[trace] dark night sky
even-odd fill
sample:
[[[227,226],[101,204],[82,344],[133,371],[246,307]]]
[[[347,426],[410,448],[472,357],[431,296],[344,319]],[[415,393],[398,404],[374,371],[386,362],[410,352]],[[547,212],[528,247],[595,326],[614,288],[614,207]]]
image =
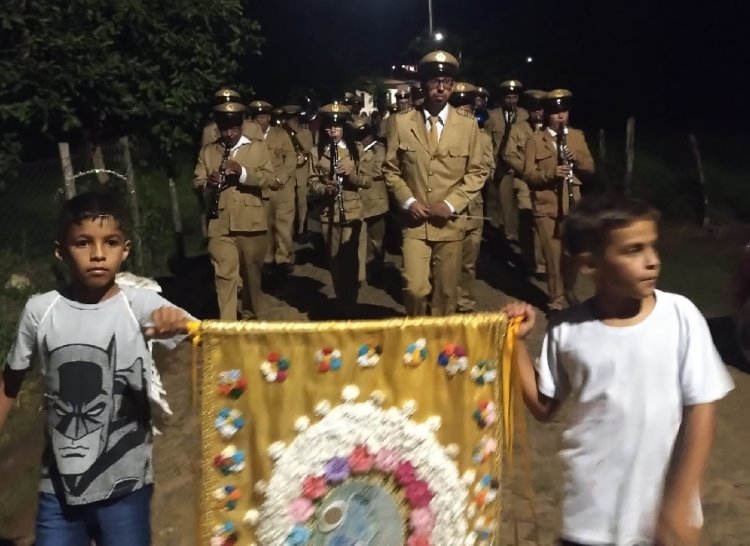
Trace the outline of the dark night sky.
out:
[[[746,21],[740,14],[740,2],[632,0],[565,1],[535,0],[433,0],[435,28],[460,38],[466,79],[492,87],[486,75],[493,72],[501,78],[518,77],[529,88],[568,87],[576,96],[574,111],[581,125],[620,125],[627,115],[635,115],[641,124],[687,128],[719,128],[727,123],[723,108],[740,109],[748,56]],[[418,60],[405,54],[412,39],[427,29],[427,0],[252,0],[249,14],[260,21],[265,42],[261,57],[248,61],[246,78],[260,96],[280,103],[292,87],[309,86],[319,90],[324,100],[330,98],[360,74],[390,75],[390,65]],[[528,54],[535,60],[529,65],[524,62]]]

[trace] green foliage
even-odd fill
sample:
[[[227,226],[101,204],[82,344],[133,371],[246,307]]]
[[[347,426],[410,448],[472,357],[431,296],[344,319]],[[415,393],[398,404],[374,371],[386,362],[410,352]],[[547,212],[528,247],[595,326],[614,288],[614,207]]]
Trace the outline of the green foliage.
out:
[[[0,125],[3,134],[24,129],[59,139],[71,131],[85,129],[96,136],[134,134],[145,138],[165,153],[191,143],[207,98],[220,85],[233,80],[239,71],[239,61],[249,54],[257,53],[261,42],[258,23],[244,16],[242,0],[168,0],[156,3],[145,0],[71,0],[67,2],[52,0],[20,0],[4,6],[0,13]],[[0,155],[0,172],[7,169],[15,154]]]

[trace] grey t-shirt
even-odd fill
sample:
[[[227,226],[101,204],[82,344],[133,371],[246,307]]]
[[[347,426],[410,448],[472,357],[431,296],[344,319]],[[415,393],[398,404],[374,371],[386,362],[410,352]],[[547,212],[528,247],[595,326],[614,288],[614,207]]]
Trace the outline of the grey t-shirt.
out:
[[[152,312],[162,306],[173,306],[153,290],[122,286],[118,294],[98,304],[83,304],[66,298],[56,291],[33,296],[27,303],[20,321],[16,339],[6,361],[11,369],[22,370],[39,365],[43,377],[46,414],[46,438],[40,491],[64,496],[68,505],[80,505],[121,496],[152,483],[152,437],[148,396],[153,361],[141,328],[150,324]],[[180,338],[160,341],[172,349]]]

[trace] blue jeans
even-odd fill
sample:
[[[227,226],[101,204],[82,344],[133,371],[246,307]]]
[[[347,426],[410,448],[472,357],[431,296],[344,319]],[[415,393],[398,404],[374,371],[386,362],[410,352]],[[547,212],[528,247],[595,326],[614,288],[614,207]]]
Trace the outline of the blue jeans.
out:
[[[35,546],[90,546],[92,539],[97,546],[149,546],[151,542],[150,531],[150,504],[153,486],[149,485],[124,496],[89,504],[73,506],[65,504],[56,495],[40,492],[36,525],[36,539]]]

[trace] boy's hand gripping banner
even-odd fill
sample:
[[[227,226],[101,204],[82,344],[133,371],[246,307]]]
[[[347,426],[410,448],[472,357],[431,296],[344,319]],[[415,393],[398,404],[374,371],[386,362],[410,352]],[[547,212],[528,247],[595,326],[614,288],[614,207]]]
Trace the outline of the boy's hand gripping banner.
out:
[[[202,322],[198,330],[203,349],[201,409],[203,449],[201,544],[228,545],[399,546],[499,544],[503,447],[510,433],[510,372],[501,373],[502,348],[508,324],[503,314],[477,314],[439,318],[395,319],[380,321],[309,323],[262,322]]]

